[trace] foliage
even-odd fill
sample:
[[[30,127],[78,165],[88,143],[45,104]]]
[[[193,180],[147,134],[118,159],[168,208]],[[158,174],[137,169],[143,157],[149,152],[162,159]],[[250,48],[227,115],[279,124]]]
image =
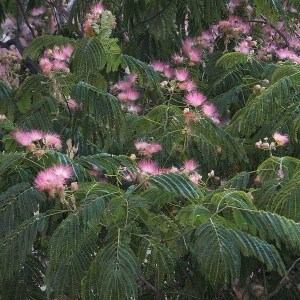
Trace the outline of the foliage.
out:
[[[300,165],[298,140],[300,127],[299,82],[300,45],[297,39],[299,1],[250,1],[200,0],[177,1],[162,0],[82,1],[13,1],[0,0],[0,19],[4,35],[0,45],[0,130],[0,299],[204,299],[294,299],[299,298],[300,277],[297,271],[300,248]]]

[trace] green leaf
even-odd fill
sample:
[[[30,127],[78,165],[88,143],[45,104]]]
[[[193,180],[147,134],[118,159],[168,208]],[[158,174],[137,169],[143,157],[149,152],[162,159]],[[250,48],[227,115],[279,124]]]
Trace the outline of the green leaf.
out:
[[[30,57],[34,59],[38,59],[42,52],[46,50],[47,49],[51,49],[55,46],[64,46],[68,44],[72,44],[73,45],[75,41],[72,39],[59,35],[42,35],[44,36],[39,36],[34,39],[30,44],[29,46],[25,48],[23,55],[24,58]]]
[[[199,198],[201,194],[197,189],[195,185],[188,179],[188,177],[182,174],[170,173],[166,173],[168,174],[162,174],[150,177],[147,181],[171,193],[178,194],[191,200],[195,200]]]
[[[116,240],[102,248],[97,255],[90,268],[83,282],[83,294],[86,299],[99,299],[100,296],[102,300],[122,299],[128,299],[137,297],[138,293],[138,286],[136,282],[140,272],[139,264],[135,255],[128,243],[121,235],[120,230],[118,230],[117,240]]]
[[[91,38],[85,38],[79,41],[73,53],[71,60],[71,69],[77,74],[82,76],[86,76],[90,73],[99,71],[103,69],[106,63],[105,53],[100,41],[96,36]]]

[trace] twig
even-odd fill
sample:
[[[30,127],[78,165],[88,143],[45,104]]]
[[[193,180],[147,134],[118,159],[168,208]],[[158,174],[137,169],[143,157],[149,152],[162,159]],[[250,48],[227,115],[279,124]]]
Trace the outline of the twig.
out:
[[[22,15],[26,24],[30,31],[33,37],[36,37],[35,33],[33,29],[29,23],[26,17],[26,15],[23,7],[20,1],[21,0],[16,0],[16,2],[20,12]]]
[[[262,300],[268,300],[270,299],[278,293],[282,288],[288,284],[290,279],[289,280],[289,275],[290,273],[294,268],[300,261],[300,256],[292,265],[287,272],[286,275],[282,278],[280,282],[273,292],[269,293],[269,294],[262,298]]]
[[[273,29],[281,36],[285,43],[288,49],[290,49],[290,44],[288,40],[284,34],[275,26],[273,24],[269,23],[266,17],[262,15],[261,16],[263,20],[249,20],[249,22],[255,23],[259,23],[263,24],[268,25]]]
[[[164,7],[158,12],[153,15],[147,19],[140,22],[136,24],[133,24],[132,27],[134,28],[151,21],[157,17],[161,14],[168,8],[172,1],[173,0],[169,0],[165,7]],[[126,30],[122,30],[116,33],[119,34],[124,33],[124,32],[128,31],[127,28]]]
[[[151,290],[156,293],[158,293],[158,290],[151,284],[146,280],[145,279],[143,276],[140,276],[140,280]]]

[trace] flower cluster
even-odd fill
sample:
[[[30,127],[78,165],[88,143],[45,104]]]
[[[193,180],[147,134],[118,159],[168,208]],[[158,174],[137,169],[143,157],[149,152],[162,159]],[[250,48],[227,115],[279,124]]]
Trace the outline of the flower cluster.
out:
[[[111,92],[116,94],[117,98],[121,101],[122,105],[123,108],[128,111],[134,113],[139,113],[141,110],[141,106],[135,103],[140,97],[140,93],[135,87],[137,76],[135,75],[129,75],[129,74],[124,78],[125,79],[118,82],[111,88]]]
[[[72,179],[73,172],[72,168],[70,166],[62,165],[58,165],[44,170],[38,173],[34,181],[34,183],[35,187],[39,190],[48,192],[50,196],[54,196],[56,193],[60,194],[62,193],[67,182],[71,177]]]
[[[14,132],[13,131],[12,135],[17,142],[21,145],[27,147],[30,151],[34,151],[37,155],[42,155],[44,151],[40,152],[40,151],[36,152],[36,150],[46,149],[50,149],[61,150],[62,146],[62,142],[58,134],[52,133],[46,133],[39,130],[35,130],[27,131],[18,130]]]
[[[204,115],[209,118],[216,123],[220,123],[220,118],[217,110],[214,104],[207,102],[207,98],[203,93],[196,90],[197,86],[195,82],[191,80],[189,71],[187,69],[183,68],[172,69],[170,65],[167,64],[160,61],[154,61],[151,65],[155,71],[160,72],[161,75],[167,79],[161,82],[161,87],[166,89],[170,92],[174,92],[175,90],[187,92],[184,99],[186,104],[190,105],[194,107],[200,107],[203,114]],[[186,116],[191,117],[192,112]],[[186,48],[188,46],[183,46]],[[192,118],[195,120],[197,118]]]
[[[111,33],[113,28],[115,27],[116,23],[115,18],[110,11],[106,10],[104,5],[102,4],[104,3],[99,3],[97,4],[91,8],[90,13],[87,14],[83,26],[85,35],[89,37],[90,37],[94,36],[100,32],[100,30],[106,30],[108,37]]]
[[[162,148],[160,144],[156,143],[148,143],[144,141],[136,141],[135,143],[135,147],[139,152],[140,155],[145,156],[150,156],[153,154],[158,152],[162,150]]]
[[[278,132],[275,132],[272,136],[274,140],[274,141],[270,143],[268,141],[268,137],[264,138],[264,141],[261,140],[255,143],[255,147],[260,149],[269,150],[274,150],[278,147],[284,146],[285,145],[289,142],[289,138],[288,135],[285,135]]]
[[[0,76],[1,80],[5,82],[8,85],[12,87],[18,87],[19,83],[19,77],[18,75],[21,68],[21,65],[22,57],[18,50],[13,45],[8,49],[4,48],[0,48]]]
[[[198,167],[197,163],[193,160],[188,160],[184,162],[182,167],[180,168],[173,166],[170,168],[160,168],[156,162],[151,160],[142,160],[138,163],[138,167],[140,174],[141,178],[146,178],[149,176],[153,176],[165,173],[173,173],[186,174],[193,183],[197,185],[199,184],[202,178],[202,176],[196,171]]]
[[[54,71],[58,70],[59,71],[66,72],[66,73],[70,72],[69,65],[70,60],[73,50],[73,45],[69,44],[63,47],[54,46],[53,50],[49,49],[47,49],[44,53],[43,57],[39,60],[39,65],[42,71],[45,75],[49,75]]]

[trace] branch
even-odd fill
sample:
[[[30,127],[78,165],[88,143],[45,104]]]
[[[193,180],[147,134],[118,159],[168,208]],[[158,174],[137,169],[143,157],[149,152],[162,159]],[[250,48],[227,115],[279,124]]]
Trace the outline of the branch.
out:
[[[173,0],[169,0],[165,7],[163,7],[160,11],[156,13],[152,16],[147,19],[140,22],[136,24],[133,24],[132,27],[134,28],[151,21],[160,15],[168,8],[172,1]],[[129,30],[128,29],[124,30],[117,32],[117,34],[125,33],[125,32]]]
[[[19,10],[23,17],[25,22],[31,33],[33,37],[36,37],[35,33],[33,29],[29,23],[26,17],[26,14],[22,5],[20,1],[21,0],[16,0],[17,5]]]
[[[294,268],[300,261],[300,256],[292,265],[289,269],[284,277],[283,277],[278,285],[273,292],[269,293],[269,294],[262,298],[262,300],[268,300],[270,299],[278,293],[282,288],[288,284],[290,280],[289,275],[290,273]]]
[[[280,31],[277,27],[272,24],[268,22],[267,18],[261,14],[261,16],[263,20],[249,20],[249,22],[255,23],[259,23],[263,24],[268,25],[277,32],[284,41],[288,49],[290,49],[290,44],[288,40],[282,31]]]

